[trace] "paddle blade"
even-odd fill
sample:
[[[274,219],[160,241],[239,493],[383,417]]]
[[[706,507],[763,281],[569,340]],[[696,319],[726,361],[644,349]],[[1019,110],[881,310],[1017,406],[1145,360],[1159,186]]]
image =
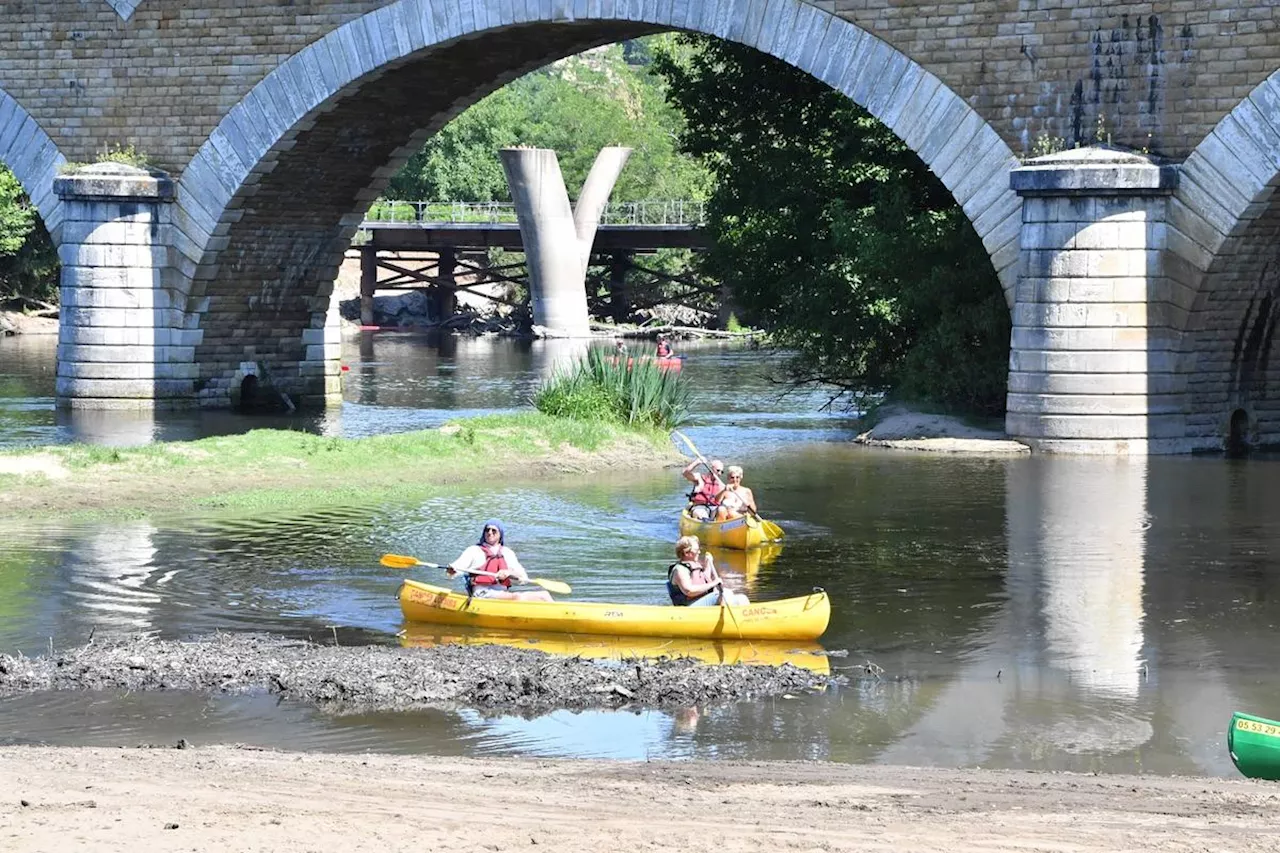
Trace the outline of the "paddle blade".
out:
[[[777,524],[762,518],[761,520],[762,530],[766,537],[771,540],[775,540],[783,538],[785,534],[782,528]]]
[[[405,569],[414,567],[425,564],[414,557],[394,554],[384,554],[380,559],[381,564],[390,568]]]
[[[703,459],[702,455],[690,439],[681,432],[673,429],[672,434],[680,439],[688,448],[695,457],[699,459]]]
[[[540,587],[549,592],[558,594],[567,595],[571,593],[572,589],[569,584],[560,581],[536,578],[531,578],[530,583]]]

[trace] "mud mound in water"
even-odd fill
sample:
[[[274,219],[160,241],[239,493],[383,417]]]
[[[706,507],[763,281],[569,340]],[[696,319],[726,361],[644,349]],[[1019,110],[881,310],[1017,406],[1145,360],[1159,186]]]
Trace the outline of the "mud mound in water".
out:
[[[669,707],[807,692],[824,688],[832,679],[792,666],[707,666],[688,659],[635,660],[620,663],[551,656],[540,651],[493,646],[442,646],[415,650],[381,646],[339,647],[268,636],[220,634],[183,642],[142,636],[88,645],[34,658],[0,655],[0,694],[48,690],[178,690],[223,693],[267,692],[290,700],[307,702],[344,712],[461,704],[493,710],[610,707],[632,704]]]

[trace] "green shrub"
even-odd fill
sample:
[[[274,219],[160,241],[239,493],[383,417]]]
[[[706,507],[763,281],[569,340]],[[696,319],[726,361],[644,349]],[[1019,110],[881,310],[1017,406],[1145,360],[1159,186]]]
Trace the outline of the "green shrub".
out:
[[[690,407],[690,388],[678,371],[662,370],[650,359],[637,357],[626,363],[604,348],[594,347],[588,350],[586,357],[559,371],[543,384],[534,397],[534,405],[546,414],[582,420],[617,422],[671,430],[688,422]]]

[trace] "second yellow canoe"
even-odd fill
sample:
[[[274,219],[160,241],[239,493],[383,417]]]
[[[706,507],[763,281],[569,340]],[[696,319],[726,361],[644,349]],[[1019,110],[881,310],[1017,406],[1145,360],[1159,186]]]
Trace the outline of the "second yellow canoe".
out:
[[[830,615],[829,596],[820,589],[800,597],[753,603],[734,607],[690,607],[565,601],[543,602],[470,598],[453,590],[405,579],[398,595],[405,621],[467,626],[515,631],[544,631],[621,636],[676,637],[719,639],[817,640],[826,629]]]
[[[760,520],[749,515],[721,522],[712,522],[700,521],[692,517],[686,508],[681,515],[679,525],[680,536],[696,535],[703,546],[721,547],[745,550],[759,546],[769,541],[763,530]]]

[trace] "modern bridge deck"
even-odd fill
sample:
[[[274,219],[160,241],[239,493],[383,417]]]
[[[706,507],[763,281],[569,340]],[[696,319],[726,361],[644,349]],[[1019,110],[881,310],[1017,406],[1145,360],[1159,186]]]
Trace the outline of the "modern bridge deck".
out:
[[[360,228],[369,235],[368,241],[357,244],[387,251],[482,248],[493,247],[522,251],[523,245],[518,224],[509,222],[405,222],[365,221]],[[624,251],[649,252],[664,248],[703,249],[708,245],[706,233],[700,226],[686,224],[603,224],[597,228],[593,247],[595,251]]]

